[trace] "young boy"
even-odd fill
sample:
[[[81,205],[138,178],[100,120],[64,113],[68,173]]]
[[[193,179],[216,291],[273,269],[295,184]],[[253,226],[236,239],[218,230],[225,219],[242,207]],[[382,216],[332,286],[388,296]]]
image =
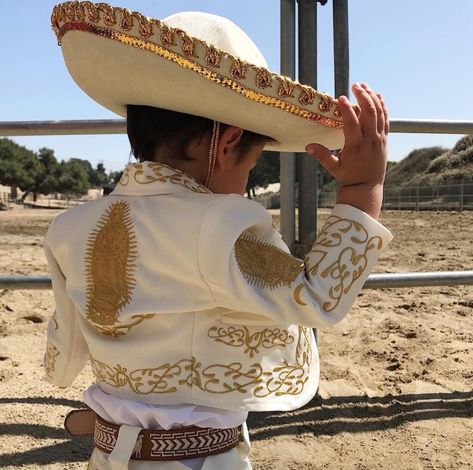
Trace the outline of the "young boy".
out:
[[[388,230],[378,223],[386,162],[387,111],[381,96],[364,84],[352,86],[360,108],[359,114],[344,96],[336,100],[267,70],[262,54],[244,32],[225,18],[197,12],[176,14],[161,22],[127,10],[89,2],[67,2],[54,8],[52,21],[69,70],[81,88],[101,104],[126,117],[131,150],[139,162],[128,166],[111,195],[65,212],[52,223],[44,243],[52,278],[57,311],[49,324],[45,368],[48,379],[57,386],[68,387],[89,359],[97,382],[84,392],[84,401],[92,411],[72,412],[65,425],[73,433],[94,432],[94,448],[88,468],[94,469],[201,469],[249,469],[249,439],[245,423],[248,411],[289,410],[305,405],[315,394],[319,378],[318,350],[310,328],[331,326],[345,317],[383,248],[392,239]],[[264,207],[243,197],[250,172],[263,149],[300,151],[306,148],[340,183],[336,205],[304,262],[291,256]],[[343,147],[336,157],[327,149]]]

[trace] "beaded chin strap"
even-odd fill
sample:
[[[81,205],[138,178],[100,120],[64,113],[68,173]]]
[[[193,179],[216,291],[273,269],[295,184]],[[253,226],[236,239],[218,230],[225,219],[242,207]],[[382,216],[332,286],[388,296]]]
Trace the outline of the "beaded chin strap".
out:
[[[208,189],[213,174],[216,161],[219,140],[220,126],[220,122],[217,121],[213,121],[213,127],[212,134],[209,151],[208,171],[206,180],[205,185]]]

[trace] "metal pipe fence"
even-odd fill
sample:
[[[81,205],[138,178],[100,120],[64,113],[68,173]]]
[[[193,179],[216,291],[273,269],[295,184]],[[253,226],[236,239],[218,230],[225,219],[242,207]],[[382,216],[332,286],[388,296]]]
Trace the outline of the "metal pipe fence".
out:
[[[61,135],[71,135],[126,134],[126,124],[125,120],[119,119],[111,119],[109,120],[72,120],[50,121],[26,121],[0,122],[0,135],[5,137],[14,136]],[[399,133],[429,133],[452,134],[473,134],[473,121],[453,120],[390,119],[390,132]]]
[[[0,122],[0,136],[55,135],[117,134],[126,132],[125,120],[75,120],[73,121],[38,121],[16,122]],[[364,288],[384,288],[409,287],[423,285],[455,285],[462,284],[473,285],[473,271],[460,271],[448,273],[417,273],[383,274],[370,275]],[[473,134],[473,121],[404,120],[392,119],[391,124],[391,132],[436,133]],[[51,282],[47,276],[27,276],[23,277],[11,276],[0,276],[0,289],[39,289],[49,288]],[[419,209],[428,204],[435,209],[443,207],[440,201],[441,197],[447,198],[447,194],[438,189],[430,192],[434,195],[429,199],[422,192],[419,186],[419,196],[415,204]],[[471,195],[470,183],[465,183],[458,194],[462,199],[456,200],[459,208],[462,200],[462,209],[469,208]],[[413,205],[412,195],[407,195],[402,191],[410,191],[406,188],[397,188],[397,207],[407,208],[407,204]],[[335,198],[335,193],[321,192],[318,196],[319,207],[325,207],[333,205]],[[393,203],[389,193],[384,201],[386,205]],[[428,284],[418,284],[424,281]],[[448,198],[452,197],[448,192]]]
[[[389,288],[446,286],[467,285],[473,285],[473,270],[468,271],[425,272],[395,273],[387,273],[371,274],[364,285],[363,289],[389,289]],[[51,288],[51,280],[49,276],[15,276],[0,276],[0,289],[35,290],[47,289]]]
[[[281,182],[280,191],[280,206],[281,204],[280,219],[281,233],[285,242],[293,253],[293,244],[296,237],[295,232],[295,211],[290,209],[295,207],[295,192],[294,188],[296,167],[295,162],[295,154],[288,152],[280,152],[280,178]],[[281,0],[280,5],[280,66],[281,74],[295,79],[295,33],[296,29],[295,14],[295,0]]]
[[[383,206],[383,210],[410,210],[414,211],[431,210],[437,211],[444,210],[454,210],[458,211],[469,210],[473,210],[473,181],[464,182],[440,185],[406,186],[386,186],[384,189]],[[336,191],[321,191],[318,196],[319,202],[319,207],[327,208],[334,205],[336,197]]]

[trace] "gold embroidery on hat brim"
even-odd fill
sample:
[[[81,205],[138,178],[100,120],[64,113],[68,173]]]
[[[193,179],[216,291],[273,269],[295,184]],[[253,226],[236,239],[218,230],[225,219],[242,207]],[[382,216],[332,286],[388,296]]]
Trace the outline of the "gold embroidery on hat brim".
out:
[[[202,77],[208,80],[230,89],[252,101],[268,105],[290,113],[297,116],[323,125],[329,128],[338,129],[343,128],[343,122],[297,106],[280,98],[266,95],[258,91],[254,90],[239,82],[233,79],[217,73],[190,59],[148,40],[137,38],[128,34],[116,31],[109,28],[100,27],[83,22],[68,22],[61,26],[57,34],[59,39],[63,37],[66,32],[71,31],[83,31],[92,33],[96,35],[117,41],[123,44],[151,52],[175,63],[188,70],[194,71]],[[304,95],[306,94],[306,87],[295,82],[295,86],[299,85]],[[314,91],[315,95],[321,97],[324,101],[328,98],[326,95],[320,94]],[[335,107],[334,113],[335,115],[338,107]]]
[[[220,69],[221,58],[225,57],[232,61],[230,74],[235,79],[245,79],[247,69],[253,69],[256,74],[256,85],[260,88],[273,88],[273,84],[283,81],[288,82],[277,88],[279,97],[289,96],[294,98],[292,91],[297,89],[299,93],[298,101],[303,105],[312,104],[316,96],[321,100],[318,107],[321,112],[328,112],[334,103],[333,116],[342,117],[335,99],[306,85],[301,84],[287,77],[281,76],[261,67],[246,62],[226,52],[221,50],[201,39],[190,36],[183,30],[171,27],[157,19],[147,17],[138,12],[119,7],[113,7],[104,3],[95,3],[88,1],[79,2],[75,0],[65,2],[54,7],[51,17],[51,23],[59,44],[62,38],[61,23],[79,21],[97,24],[101,19],[106,26],[119,28],[123,31],[130,31],[133,27],[135,18],[138,23],[138,32],[141,38],[147,39],[154,34],[153,27],[157,28],[156,37],[160,36],[164,47],[177,46],[174,38],[179,36],[182,42],[181,48],[184,55],[198,57],[194,53],[196,44],[200,44],[206,49],[205,65]]]

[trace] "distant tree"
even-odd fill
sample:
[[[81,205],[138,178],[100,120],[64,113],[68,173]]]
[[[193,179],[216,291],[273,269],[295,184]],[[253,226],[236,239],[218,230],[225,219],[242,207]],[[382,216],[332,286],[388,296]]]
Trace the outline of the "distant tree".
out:
[[[72,195],[74,194],[78,195],[85,194],[90,189],[89,176],[87,169],[87,165],[83,164],[88,161],[74,158],[67,161],[63,161],[59,164],[60,172],[58,188],[61,193],[68,195]]]
[[[36,177],[41,168],[39,161],[35,153],[20,145],[6,138],[0,139],[0,183],[9,186],[21,188],[25,193],[24,197],[31,192],[34,192],[37,184]]]
[[[76,158],[72,158],[68,161],[74,163],[74,165],[78,165],[82,167],[87,174],[87,180],[89,184],[89,190],[90,187],[97,188],[102,188],[109,184],[109,177],[106,172],[106,170],[103,163],[98,163],[95,169],[89,161],[84,159]]]
[[[81,166],[82,166],[86,172],[88,176],[88,180],[89,182],[91,178],[94,171],[92,164],[87,160],[74,157],[75,158],[71,158],[67,161]]]
[[[249,177],[246,189],[249,198],[256,196],[255,195],[255,187],[265,187],[272,183],[276,183],[280,181],[280,161],[279,154],[274,152],[263,151],[261,156],[258,161],[257,165],[250,171]]]
[[[107,175],[106,170],[103,163],[98,163],[95,169],[93,169],[91,174],[89,174],[89,182],[91,187],[98,188],[102,188],[108,185],[110,181],[109,175]]]
[[[121,178],[123,174],[123,171],[111,171],[108,176],[109,184],[114,185],[116,185],[119,181]]]
[[[37,156],[40,166],[39,170],[35,177],[36,182],[35,189],[35,194],[49,194],[58,190],[58,182],[60,175],[60,167],[52,149],[44,148],[40,148]]]

